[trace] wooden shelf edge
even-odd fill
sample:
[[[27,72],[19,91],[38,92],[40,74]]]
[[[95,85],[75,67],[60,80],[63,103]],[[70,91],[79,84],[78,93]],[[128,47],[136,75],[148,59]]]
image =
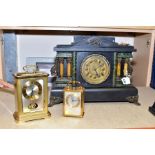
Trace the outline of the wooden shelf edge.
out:
[[[45,30],[62,31],[100,31],[105,32],[103,31],[108,32],[127,32],[144,33],[152,33],[153,30],[155,30],[155,26],[146,27],[144,26],[139,26],[135,27],[133,26],[129,27],[131,26],[126,27],[120,26],[113,26],[99,27],[101,26],[96,27],[92,27],[78,26],[71,27],[63,26],[0,26],[0,29],[3,30]]]

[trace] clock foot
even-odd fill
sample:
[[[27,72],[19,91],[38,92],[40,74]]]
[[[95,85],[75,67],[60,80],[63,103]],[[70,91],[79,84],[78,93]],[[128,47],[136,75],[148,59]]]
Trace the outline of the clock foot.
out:
[[[25,122],[36,120],[39,120],[49,118],[51,117],[51,113],[49,111],[47,112],[36,112],[35,114],[31,113],[27,114],[22,113],[24,114],[20,114],[17,112],[14,113],[13,116],[16,122],[16,123]]]
[[[155,101],[152,106],[150,106],[148,110],[150,111],[148,112],[151,112],[155,117]]]
[[[141,105],[138,101],[139,96],[138,95],[136,96],[131,96],[127,97],[127,101],[130,103],[132,103],[139,106]]]
[[[63,101],[64,100],[60,97],[51,96],[50,99],[50,103],[49,101],[48,107],[52,107],[53,105],[62,103]]]

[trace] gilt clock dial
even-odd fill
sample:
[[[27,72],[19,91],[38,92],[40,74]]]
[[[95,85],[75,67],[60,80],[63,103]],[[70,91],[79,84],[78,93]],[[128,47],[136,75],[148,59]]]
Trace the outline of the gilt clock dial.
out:
[[[105,81],[108,77],[110,73],[110,65],[108,61],[103,55],[97,54],[93,54],[91,55],[90,55],[84,59],[81,65],[81,75],[85,81],[91,84],[99,84]]]
[[[33,80],[35,81],[32,81],[30,80],[26,82],[23,87],[22,91],[23,95],[26,99],[35,100],[39,99],[39,98],[42,93],[42,88],[41,84],[37,81]]]

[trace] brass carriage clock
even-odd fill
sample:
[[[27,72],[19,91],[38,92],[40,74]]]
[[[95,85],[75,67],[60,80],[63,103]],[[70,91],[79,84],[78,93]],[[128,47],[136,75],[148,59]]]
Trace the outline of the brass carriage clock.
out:
[[[64,101],[63,101],[64,116],[81,117],[85,116],[84,115],[84,89],[80,84],[80,82],[74,81],[71,82],[70,81],[64,89]]]
[[[48,85],[47,87],[48,81],[48,74],[43,72],[36,71],[36,66],[29,65],[24,67],[25,72],[14,74],[15,82],[15,90],[16,106],[16,110],[13,116],[14,116],[15,120],[18,121],[28,121],[38,119],[46,118],[50,116],[51,115],[49,111],[48,113]]]

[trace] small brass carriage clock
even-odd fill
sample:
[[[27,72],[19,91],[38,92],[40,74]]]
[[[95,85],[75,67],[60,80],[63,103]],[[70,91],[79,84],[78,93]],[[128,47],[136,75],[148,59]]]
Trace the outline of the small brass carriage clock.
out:
[[[76,81],[76,83],[74,80],[73,82],[69,82],[69,83],[64,89],[64,116],[82,117],[83,117],[84,113],[84,89],[80,84],[80,83]]]
[[[24,67],[25,72],[14,74],[15,82],[15,90],[16,106],[16,110],[13,116],[14,116],[15,120],[18,121],[28,121],[36,119],[40,119],[49,117],[51,115],[49,111],[48,113],[48,85],[47,87],[48,81],[48,75],[49,74],[37,71],[36,70],[36,66],[29,65]]]

